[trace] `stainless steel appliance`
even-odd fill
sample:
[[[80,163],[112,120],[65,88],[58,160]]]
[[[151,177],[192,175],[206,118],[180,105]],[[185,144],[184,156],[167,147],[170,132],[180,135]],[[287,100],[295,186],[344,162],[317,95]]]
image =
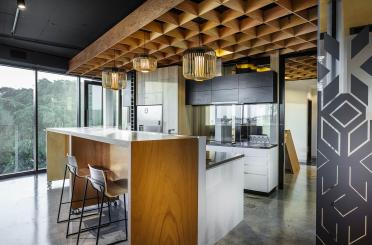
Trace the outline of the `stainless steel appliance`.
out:
[[[162,121],[162,105],[151,105],[147,106],[137,106],[137,131],[158,132],[162,132],[163,128]]]
[[[220,142],[232,142],[232,119],[230,119],[225,116],[217,121],[216,120],[215,131],[215,141]]]

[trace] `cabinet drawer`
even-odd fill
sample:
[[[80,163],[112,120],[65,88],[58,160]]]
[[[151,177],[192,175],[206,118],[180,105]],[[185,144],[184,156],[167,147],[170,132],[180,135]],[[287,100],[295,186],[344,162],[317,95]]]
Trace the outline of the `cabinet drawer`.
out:
[[[244,177],[244,189],[262,192],[268,192],[267,176],[258,175],[252,174],[245,174]]]
[[[245,173],[249,173],[263,175],[267,175],[268,173],[268,168],[266,158],[258,157],[244,157],[244,171]]]
[[[270,152],[271,151],[267,149],[263,149],[247,148],[236,148],[237,153],[238,151],[245,155],[246,156],[254,156],[265,157],[267,158],[269,156]]]

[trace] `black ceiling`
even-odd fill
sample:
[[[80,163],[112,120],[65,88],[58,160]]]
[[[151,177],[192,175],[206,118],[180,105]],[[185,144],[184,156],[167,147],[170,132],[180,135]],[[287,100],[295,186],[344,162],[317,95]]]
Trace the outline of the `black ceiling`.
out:
[[[16,11],[16,0],[0,0],[0,43],[11,46],[50,54],[64,57],[71,58],[103,34],[135,9],[141,5],[146,0],[26,0],[26,10],[20,12],[20,13],[14,37],[11,32]]]

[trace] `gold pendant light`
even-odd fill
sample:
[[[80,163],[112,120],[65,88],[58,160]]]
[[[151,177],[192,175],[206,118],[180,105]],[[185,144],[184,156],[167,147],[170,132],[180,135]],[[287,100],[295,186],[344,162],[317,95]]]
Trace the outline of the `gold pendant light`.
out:
[[[211,79],[216,76],[216,63],[217,61],[216,52],[212,49],[208,47],[200,45],[200,35],[199,38],[199,47],[190,48],[185,51],[183,57],[183,76],[187,79],[198,81],[202,81],[206,80]]]
[[[133,68],[137,71],[144,73],[149,73],[147,72],[155,71],[157,67],[157,59],[153,56],[146,53],[145,52],[145,33],[143,30],[144,38],[144,45],[143,47],[144,53],[137,56],[133,59]]]
[[[125,89],[127,85],[127,80],[126,71],[123,69],[117,68],[115,62],[115,50],[114,53],[114,67],[106,68],[102,71],[102,87],[108,89],[116,90]]]

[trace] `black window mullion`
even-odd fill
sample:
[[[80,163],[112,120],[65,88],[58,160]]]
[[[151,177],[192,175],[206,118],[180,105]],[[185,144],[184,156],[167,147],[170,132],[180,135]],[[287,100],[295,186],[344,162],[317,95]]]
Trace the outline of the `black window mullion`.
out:
[[[34,130],[34,134],[33,149],[34,165],[34,169],[36,172],[39,171],[39,167],[38,150],[38,71],[39,70],[35,69],[35,80],[34,95],[33,99],[34,119],[34,125],[33,123]]]

